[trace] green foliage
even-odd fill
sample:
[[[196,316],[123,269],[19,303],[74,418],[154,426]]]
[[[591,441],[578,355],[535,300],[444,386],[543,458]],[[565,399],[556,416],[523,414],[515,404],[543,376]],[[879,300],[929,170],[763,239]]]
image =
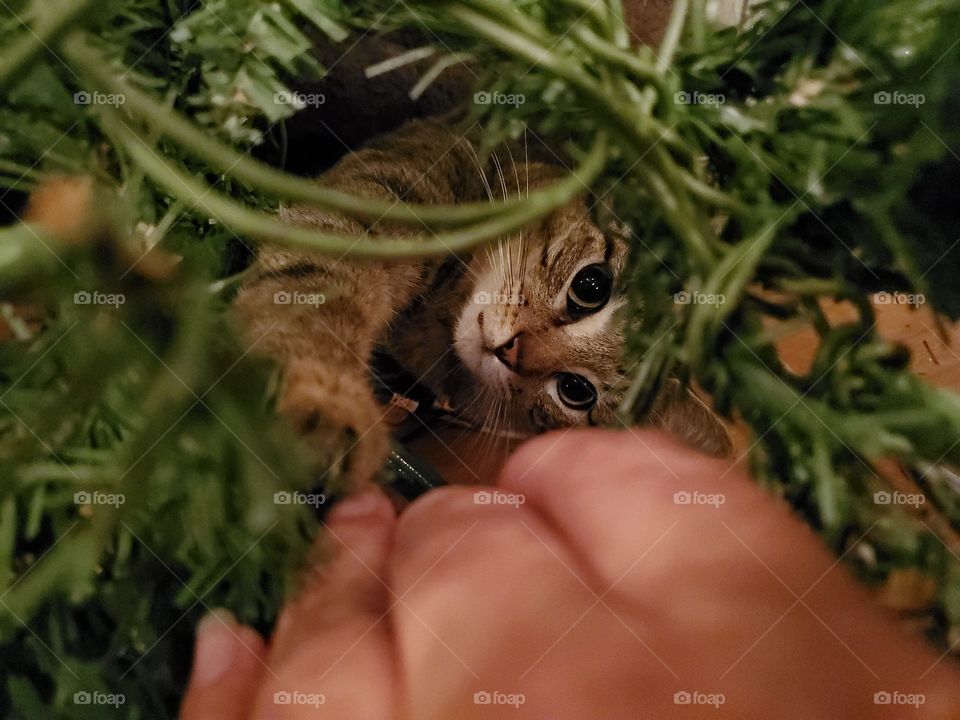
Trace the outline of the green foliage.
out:
[[[960,523],[956,488],[938,463],[960,464],[960,399],[926,386],[906,371],[904,352],[876,336],[870,300],[874,292],[922,294],[948,317],[960,317],[960,289],[954,279],[960,218],[953,196],[960,171],[956,94],[949,93],[960,67],[953,31],[960,19],[957,0],[768,2],[744,31],[715,31],[683,2],[658,50],[632,48],[614,3],[595,7],[577,0],[354,3],[348,9],[331,0],[88,3],[84,1],[6,4],[0,29],[11,41],[0,53],[0,185],[12,190],[0,199],[12,222],[0,232],[0,290],[43,307],[49,319],[41,330],[0,346],[0,548],[0,712],[13,717],[97,717],[100,708],[75,704],[74,692],[124,693],[121,717],[173,717],[188,661],[192,626],[205,607],[226,605],[251,622],[267,627],[316,522],[302,506],[276,504],[272,493],[310,485],[306,459],[270,412],[271,375],[236,347],[224,309],[226,255],[237,233],[336,251],[336,236],[301,237],[278,228],[268,213],[278,199],[303,199],[360,216],[411,220],[465,246],[515,230],[590,184],[600,216],[630,229],[627,421],[644,414],[659,383],[675,372],[711,391],[721,412],[741,414],[756,432],[752,461],[758,478],[786,497],[871,582],[899,568],[917,568],[937,581],[935,640],[952,643],[960,627],[960,565],[930,524],[873,497],[886,488],[875,463],[890,457],[915,470],[946,528]],[[524,101],[469,105],[469,121],[481,121],[489,145],[534,130],[579,168],[557,188],[517,202],[480,207],[388,209],[274,172],[240,155],[292,112],[281,77],[322,73],[308,51],[316,31],[338,40],[349,29],[411,28],[439,47],[439,64],[469,56],[482,71],[477,87]],[[80,245],[11,219],[43,173],[86,172],[116,189],[96,203],[97,226]],[[821,340],[811,372],[799,376],[778,362],[775,324],[814,327]],[[855,322],[830,328],[817,302],[823,298],[847,300],[859,311]],[[183,257],[176,274],[150,273],[151,256],[129,265],[154,245]],[[75,302],[78,291],[123,297],[115,306]],[[77,104],[77,92],[122,96],[126,102]],[[96,491],[123,504],[75,502],[75,493]]]
[[[347,30],[336,20],[341,13],[338,2],[311,2],[307,0],[290,0],[286,3],[238,3],[227,0],[205,3],[175,25],[170,36],[179,51],[194,62],[200,73],[202,88],[188,97],[196,119],[206,125],[221,128],[233,141],[257,143],[263,139],[255,124],[263,118],[272,123],[292,115],[296,109],[287,98],[289,90],[278,76],[278,71],[304,78],[320,77],[323,68],[309,53],[314,43],[301,29],[297,20],[304,19],[339,42],[347,37]]]
[[[4,412],[0,421],[4,554],[2,633],[6,644],[0,664],[9,695],[7,717],[99,717],[104,708],[75,706],[74,692],[123,694],[128,717],[156,716],[144,710],[159,707],[174,715],[195,622],[207,608],[226,605],[252,623],[272,617],[316,523],[306,506],[274,503],[274,492],[310,487],[306,454],[294,452],[298,443],[276,423],[267,402],[269,370],[248,361],[226,328],[222,303],[199,271],[183,267],[175,284],[149,283],[110,260],[112,248],[104,243],[95,253],[65,258],[71,269],[43,288],[44,297],[59,299],[43,332],[30,341],[0,345],[5,381],[0,401]],[[45,686],[48,711],[38,715],[28,709]]]

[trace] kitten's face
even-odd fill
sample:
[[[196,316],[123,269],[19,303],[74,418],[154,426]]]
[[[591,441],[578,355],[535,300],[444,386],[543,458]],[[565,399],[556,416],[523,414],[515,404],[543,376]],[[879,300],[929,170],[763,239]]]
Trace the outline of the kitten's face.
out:
[[[574,202],[551,215],[540,225],[475,255],[470,262],[470,277],[473,283],[453,331],[453,349],[475,383],[456,388],[453,404],[466,416],[495,433],[510,431],[525,434],[571,425],[602,424],[610,421],[620,398],[615,388],[620,376],[620,353],[623,340],[618,310],[624,302],[615,292],[616,279],[624,264],[625,248],[623,242],[601,232],[594,224],[583,201]]]

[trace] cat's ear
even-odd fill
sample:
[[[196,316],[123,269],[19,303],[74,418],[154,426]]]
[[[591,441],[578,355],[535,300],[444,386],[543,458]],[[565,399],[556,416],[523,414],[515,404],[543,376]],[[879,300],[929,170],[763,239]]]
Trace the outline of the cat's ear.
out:
[[[718,457],[729,457],[732,453],[732,443],[724,423],[693,391],[686,387],[677,379],[671,378],[667,382],[650,415],[651,422],[690,445]]]

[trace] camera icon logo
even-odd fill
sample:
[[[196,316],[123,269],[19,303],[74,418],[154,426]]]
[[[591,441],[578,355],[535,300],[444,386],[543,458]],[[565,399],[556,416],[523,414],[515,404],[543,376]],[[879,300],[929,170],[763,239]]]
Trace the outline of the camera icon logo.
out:
[[[287,305],[291,304],[292,300],[292,296],[290,292],[286,291],[277,291],[274,295],[273,299],[275,304],[282,305]]]
[[[275,504],[282,505],[288,505],[292,503],[293,498],[292,494],[288,491],[278,491],[274,493],[273,499]]]
[[[481,705],[488,705],[492,703],[492,696],[490,692],[484,691],[477,691],[474,695],[474,704]]]
[[[92,696],[90,692],[86,691],[76,691],[73,696],[73,703],[80,705],[86,705],[91,704],[92,700]]]
[[[74,104],[79,105],[90,105],[92,98],[91,94],[85,91],[81,91],[74,93],[73,98]]]
[[[492,493],[488,491],[478,491],[474,493],[474,503],[478,505],[488,505],[492,503]]]
[[[688,491],[679,491],[674,493],[673,500],[675,504],[682,505],[688,505],[692,503],[692,494]]]
[[[874,94],[874,103],[878,105],[887,105],[891,104],[892,100],[892,96],[890,92],[886,91],[879,91]]]
[[[77,491],[74,495],[74,503],[79,505],[86,504],[90,504],[92,501],[92,497],[90,493],[86,491]]]

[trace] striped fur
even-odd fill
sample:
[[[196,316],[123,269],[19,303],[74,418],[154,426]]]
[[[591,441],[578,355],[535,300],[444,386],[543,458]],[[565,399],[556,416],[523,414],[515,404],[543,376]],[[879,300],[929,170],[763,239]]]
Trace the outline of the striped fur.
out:
[[[570,425],[611,423],[620,398],[622,325],[616,296],[598,313],[576,320],[566,312],[567,287],[576,272],[587,264],[607,262],[615,274],[621,272],[627,250],[622,240],[594,225],[586,193],[534,226],[469,255],[414,262],[354,262],[264,245],[249,279],[238,294],[235,307],[242,331],[254,348],[286,368],[286,385],[279,407],[321,449],[335,446],[339,472],[356,484],[371,479],[387,451],[388,435],[367,380],[367,363],[375,347],[382,347],[472,424],[494,437],[506,434],[525,435]],[[369,197],[428,203],[456,203],[523,195],[563,174],[562,167],[527,158],[523,146],[506,147],[482,161],[473,142],[435,121],[415,121],[345,157],[318,180],[324,184]],[[307,206],[293,206],[280,211],[287,221],[342,233],[371,233],[386,243],[406,231],[387,222],[368,224]],[[598,390],[598,403],[588,412],[570,410],[557,400],[557,374],[573,371],[589,379]],[[521,332],[516,372],[497,360],[492,350]],[[710,439],[701,446],[719,450],[714,418],[706,411],[712,429],[688,433]],[[275,302],[294,297],[325,296],[322,304]],[[659,417],[669,416],[669,405],[687,405],[680,396],[659,410]]]

